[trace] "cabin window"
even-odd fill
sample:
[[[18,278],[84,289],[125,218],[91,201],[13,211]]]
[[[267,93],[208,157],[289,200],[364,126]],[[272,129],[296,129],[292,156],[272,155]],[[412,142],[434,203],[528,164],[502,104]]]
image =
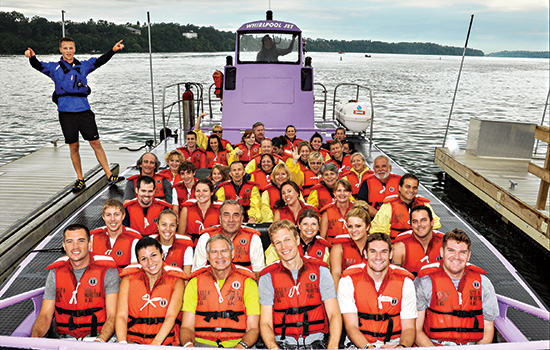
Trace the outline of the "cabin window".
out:
[[[248,33],[239,35],[238,52],[238,57],[237,59],[239,63],[268,63],[291,64],[300,64],[300,58],[299,52],[300,48],[300,37],[298,34],[286,33],[269,33]]]

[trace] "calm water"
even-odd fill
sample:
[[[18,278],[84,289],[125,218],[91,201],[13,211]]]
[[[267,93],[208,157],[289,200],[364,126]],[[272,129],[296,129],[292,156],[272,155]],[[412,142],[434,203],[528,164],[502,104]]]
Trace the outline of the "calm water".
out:
[[[308,53],[313,59],[316,82],[324,83],[330,93],[338,82],[355,82],[373,88],[375,108],[375,141],[386,152],[407,169],[418,175],[425,184],[465,217],[500,250],[550,304],[550,293],[544,282],[550,277],[546,268],[550,263],[549,255],[500,222],[498,218],[482,216],[479,203],[458,188],[444,188],[433,175],[441,170],[433,163],[433,148],[442,144],[460,63],[460,57],[373,54],[368,60],[363,54],[344,54],[340,62],[340,55],[329,53]],[[540,123],[548,88],[548,61],[539,59],[526,59],[466,57],[454,110],[450,133],[461,145],[465,145],[468,121],[472,117]],[[24,55],[0,57],[1,77],[0,111],[1,115],[0,132],[2,144],[0,151],[0,164],[14,160],[47,144],[54,139],[63,140],[57,118],[57,113],[51,100],[53,85],[49,78],[32,69]],[[97,118],[102,139],[123,145],[127,142],[143,141],[153,138],[149,64],[148,54],[118,54],[107,64],[89,76],[89,83],[93,90],[90,101]],[[203,82],[208,87],[212,82],[211,76],[215,69],[222,70],[227,53],[179,54],[154,54],[153,59],[155,90],[155,112],[159,121],[162,86],[183,81]],[[39,60],[48,61],[59,60],[58,56],[39,56]],[[80,59],[89,58],[83,54]]]

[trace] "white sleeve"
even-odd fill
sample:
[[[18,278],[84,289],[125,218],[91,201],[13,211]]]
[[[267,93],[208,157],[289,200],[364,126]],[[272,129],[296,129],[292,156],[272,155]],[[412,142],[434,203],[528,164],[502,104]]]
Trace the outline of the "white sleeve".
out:
[[[193,248],[191,247],[189,247],[185,250],[184,255],[183,262],[183,266],[189,266],[193,265]]]
[[[172,188],[172,203],[170,204],[175,205],[179,205],[178,198],[178,196],[176,188]]]
[[[356,313],[358,312],[355,300],[354,293],[354,285],[352,280],[350,276],[345,276],[347,277],[343,277],[339,280],[338,289],[338,295],[337,297],[340,310],[342,314],[347,313]]]
[[[261,239],[258,235],[253,235],[251,242],[250,253],[251,267],[253,272],[260,272],[265,266],[265,256]]]
[[[133,243],[132,241],[131,252],[131,263],[137,263],[137,257],[135,252],[135,248],[138,241],[138,239],[134,239]]]
[[[413,281],[407,277],[404,281],[402,293],[403,297],[401,305],[400,319],[417,319],[416,293]]]
[[[206,248],[206,243],[209,237],[209,233],[205,233],[200,236],[195,249],[195,252],[193,260],[192,272],[193,272],[207,265]]]

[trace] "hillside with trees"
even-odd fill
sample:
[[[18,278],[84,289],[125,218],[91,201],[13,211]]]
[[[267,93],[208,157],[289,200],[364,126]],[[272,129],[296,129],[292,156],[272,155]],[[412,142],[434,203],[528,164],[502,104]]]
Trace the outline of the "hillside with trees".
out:
[[[0,54],[6,55],[21,54],[25,51],[27,47],[31,47],[40,54],[57,53],[58,41],[61,37],[62,29],[62,22],[53,22],[38,16],[27,18],[22,13],[15,12],[0,12]],[[79,53],[106,52],[117,40],[124,39],[125,52],[148,52],[148,27],[143,23],[136,23],[116,24],[102,20],[95,21],[91,19],[86,22],[65,21],[66,36],[72,36],[76,40]],[[157,23],[151,25],[152,48],[153,52],[210,52],[233,51],[235,46],[235,32],[220,31],[212,27],[199,27],[191,24],[183,25],[176,23]],[[432,43],[416,43],[406,42],[394,43],[366,40],[355,40],[351,41],[339,40],[313,39],[305,38],[307,51],[328,52],[354,52],[406,54],[447,55],[462,55],[463,48],[444,46]],[[467,55],[484,56],[482,50],[468,49]],[[197,33],[198,38],[187,38],[181,34],[190,32]]]

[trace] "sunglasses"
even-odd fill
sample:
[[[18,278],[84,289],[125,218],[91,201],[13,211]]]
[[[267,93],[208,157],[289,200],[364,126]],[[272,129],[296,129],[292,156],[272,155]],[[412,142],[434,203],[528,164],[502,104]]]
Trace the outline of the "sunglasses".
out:
[[[216,131],[212,131],[212,133],[220,134],[224,132],[221,130],[214,130]]]

